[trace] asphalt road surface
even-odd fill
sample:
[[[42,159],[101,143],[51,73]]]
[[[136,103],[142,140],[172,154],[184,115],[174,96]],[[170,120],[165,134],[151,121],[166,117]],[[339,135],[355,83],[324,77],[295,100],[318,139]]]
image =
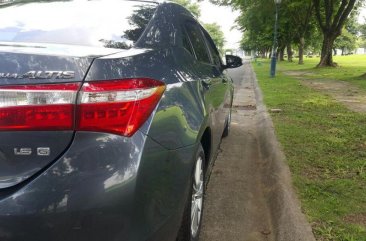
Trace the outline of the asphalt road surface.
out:
[[[234,99],[231,128],[229,136],[223,139],[219,153],[212,171],[206,194],[203,222],[200,238],[201,241],[263,241],[274,240],[269,211],[264,194],[264,188],[261,181],[261,162],[259,153],[258,142],[256,131],[256,104],[253,81],[254,81],[253,71],[249,63],[244,63],[244,66],[229,71],[232,77],[236,86]]]

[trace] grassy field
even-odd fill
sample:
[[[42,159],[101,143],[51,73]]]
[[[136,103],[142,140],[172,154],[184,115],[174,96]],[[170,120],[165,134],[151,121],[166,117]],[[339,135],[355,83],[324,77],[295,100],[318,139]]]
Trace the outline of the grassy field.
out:
[[[286,74],[290,71],[305,74],[306,79],[312,79],[345,80],[366,90],[366,79],[358,78],[361,74],[366,73],[366,56],[347,56],[334,58],[340,67],[332,68],[315,69],[314,66],[319,62],[318,58],[305,59],[305,65],[285,62],[279,63],[277,77],[273,79],[269,78],[269,60],[258,60],[262,63],[253,63],[254,68],[268,109],[275,108],[281,108],[282,112],[272,114],[277,136],[283,148],[293,175],[293,181],[302,203],[302,208],[312,226],[317,240],[349,240],[366,241],[366,114],[356,113],[351,111],[325,94],[307,87],[298,79]]]

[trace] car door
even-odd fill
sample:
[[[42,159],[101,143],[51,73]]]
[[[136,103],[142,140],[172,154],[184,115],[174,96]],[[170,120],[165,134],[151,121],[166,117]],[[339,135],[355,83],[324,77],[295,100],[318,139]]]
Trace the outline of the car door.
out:
[[[194,54],[197,60],[196,71],[197,75],[203,86],[206,109],[210,115],[210,123],[213,136],[212,144],[215,151],[219,144],[223,128],[223,123],[221,119],[222,113],[221,113],[225,96],[225,92],[222,87],[222,71],[219,70],[218,66],[214,64],[212,57],[209,51],[207,43],[201,26],[196,21],[185,21],[185,29],[193,48]]]
[[[224,74],[224,66],[218,50],[212,39],[206,31],[202,29],[211,57],[214,68],[216,72],[220,74],[220,81],[218,81],[215,96],[216,94],[216,98],[220,98],[221,103],[220,104],[218,112],[218,120],[220,123],[220,128],[223,130],[225,126],[231,107],[233,87],[232,86],[232,81],[228,75]]]

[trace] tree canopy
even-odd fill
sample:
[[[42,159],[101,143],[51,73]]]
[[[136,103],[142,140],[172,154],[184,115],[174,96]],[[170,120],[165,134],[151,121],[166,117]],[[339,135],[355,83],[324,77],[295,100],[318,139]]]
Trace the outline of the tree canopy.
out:
[[[172,1],[181,5],[188,9],[196,18],[199,18],[201,14],[200,6],[195,2],[190,1],[192,0],[172,0]]]
[[[223,31],[222,31],[220,26],[216,23],[205,23],[203,25],[206,30],[210,35],[212,39],[215,43],[218,49],[221,53],[223,53],[225,40]]]
[[[318,66],[336,66],[336,63],[334,63],[332,58],[333,54],[332,50],[333,50],[335,40],[341,35],[345,25],[349,17],[352,12],[357,6],[363,2],[363,0],[357,1],[359,0],[313,0],[314,4],[315,12],[315,16],[317,20],[320,29],[323,35],[323,38],[320,64],[319,62]]]
[[[287,48],[288,61],[292,61],[292,57],[293,49],[297,49],[297,54],[299,58],[299,64],[303,64],[303,54],[320,53],[321,59],[318,66],[336,66],[332,58],[334,48],[340,48],[344,51],[352,52],[360,41],[357,40],[358,28],[351,28],[349,23],[353,21],[358,9],[366,0],[283,0],[279,6],[279,17],[278,52],[281,60]],[[229,5],[241,11],[241,16],[236,20],[244,34],[241,45],[244,50],[255,50],[264,57],[268,55],[273,47],[273,37],[275,17],[275,5],[274,1],[262,0],[211,0],[211,2],[221,5]]]

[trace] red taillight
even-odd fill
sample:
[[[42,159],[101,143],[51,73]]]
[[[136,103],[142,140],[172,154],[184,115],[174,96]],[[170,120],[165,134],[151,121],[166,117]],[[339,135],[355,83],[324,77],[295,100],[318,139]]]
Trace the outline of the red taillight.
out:
[[[0,131],[25,130],[72,130],[74,121],[74,104],[76,100],[77,89],[81,86],[77,83],[75,84],[59,84],[37,85],[28,85],[0,87]]]
[[[96,82],[88,82],[83,85],[79,95],[77,111],[77,130],[108,132],[126,136],[132,136],[147,119],[155,108],[165,90],[165,86],[162,82],[150,79],[143,78],[141,79],[131,79]]]
[[[29,130],[72,130],[105,132],[128,136],[133,135],[152,113],[160,99],[165,89],[165,84],[159,81],[145,78],[139,79],[130,79],[106,81],[96,81],[84,83],[76,100],[77,92],[80,86],[80,83],[72,84],[54,84],[0,87],[0,131]],[[76,127],[74,125],[76,119]]]

